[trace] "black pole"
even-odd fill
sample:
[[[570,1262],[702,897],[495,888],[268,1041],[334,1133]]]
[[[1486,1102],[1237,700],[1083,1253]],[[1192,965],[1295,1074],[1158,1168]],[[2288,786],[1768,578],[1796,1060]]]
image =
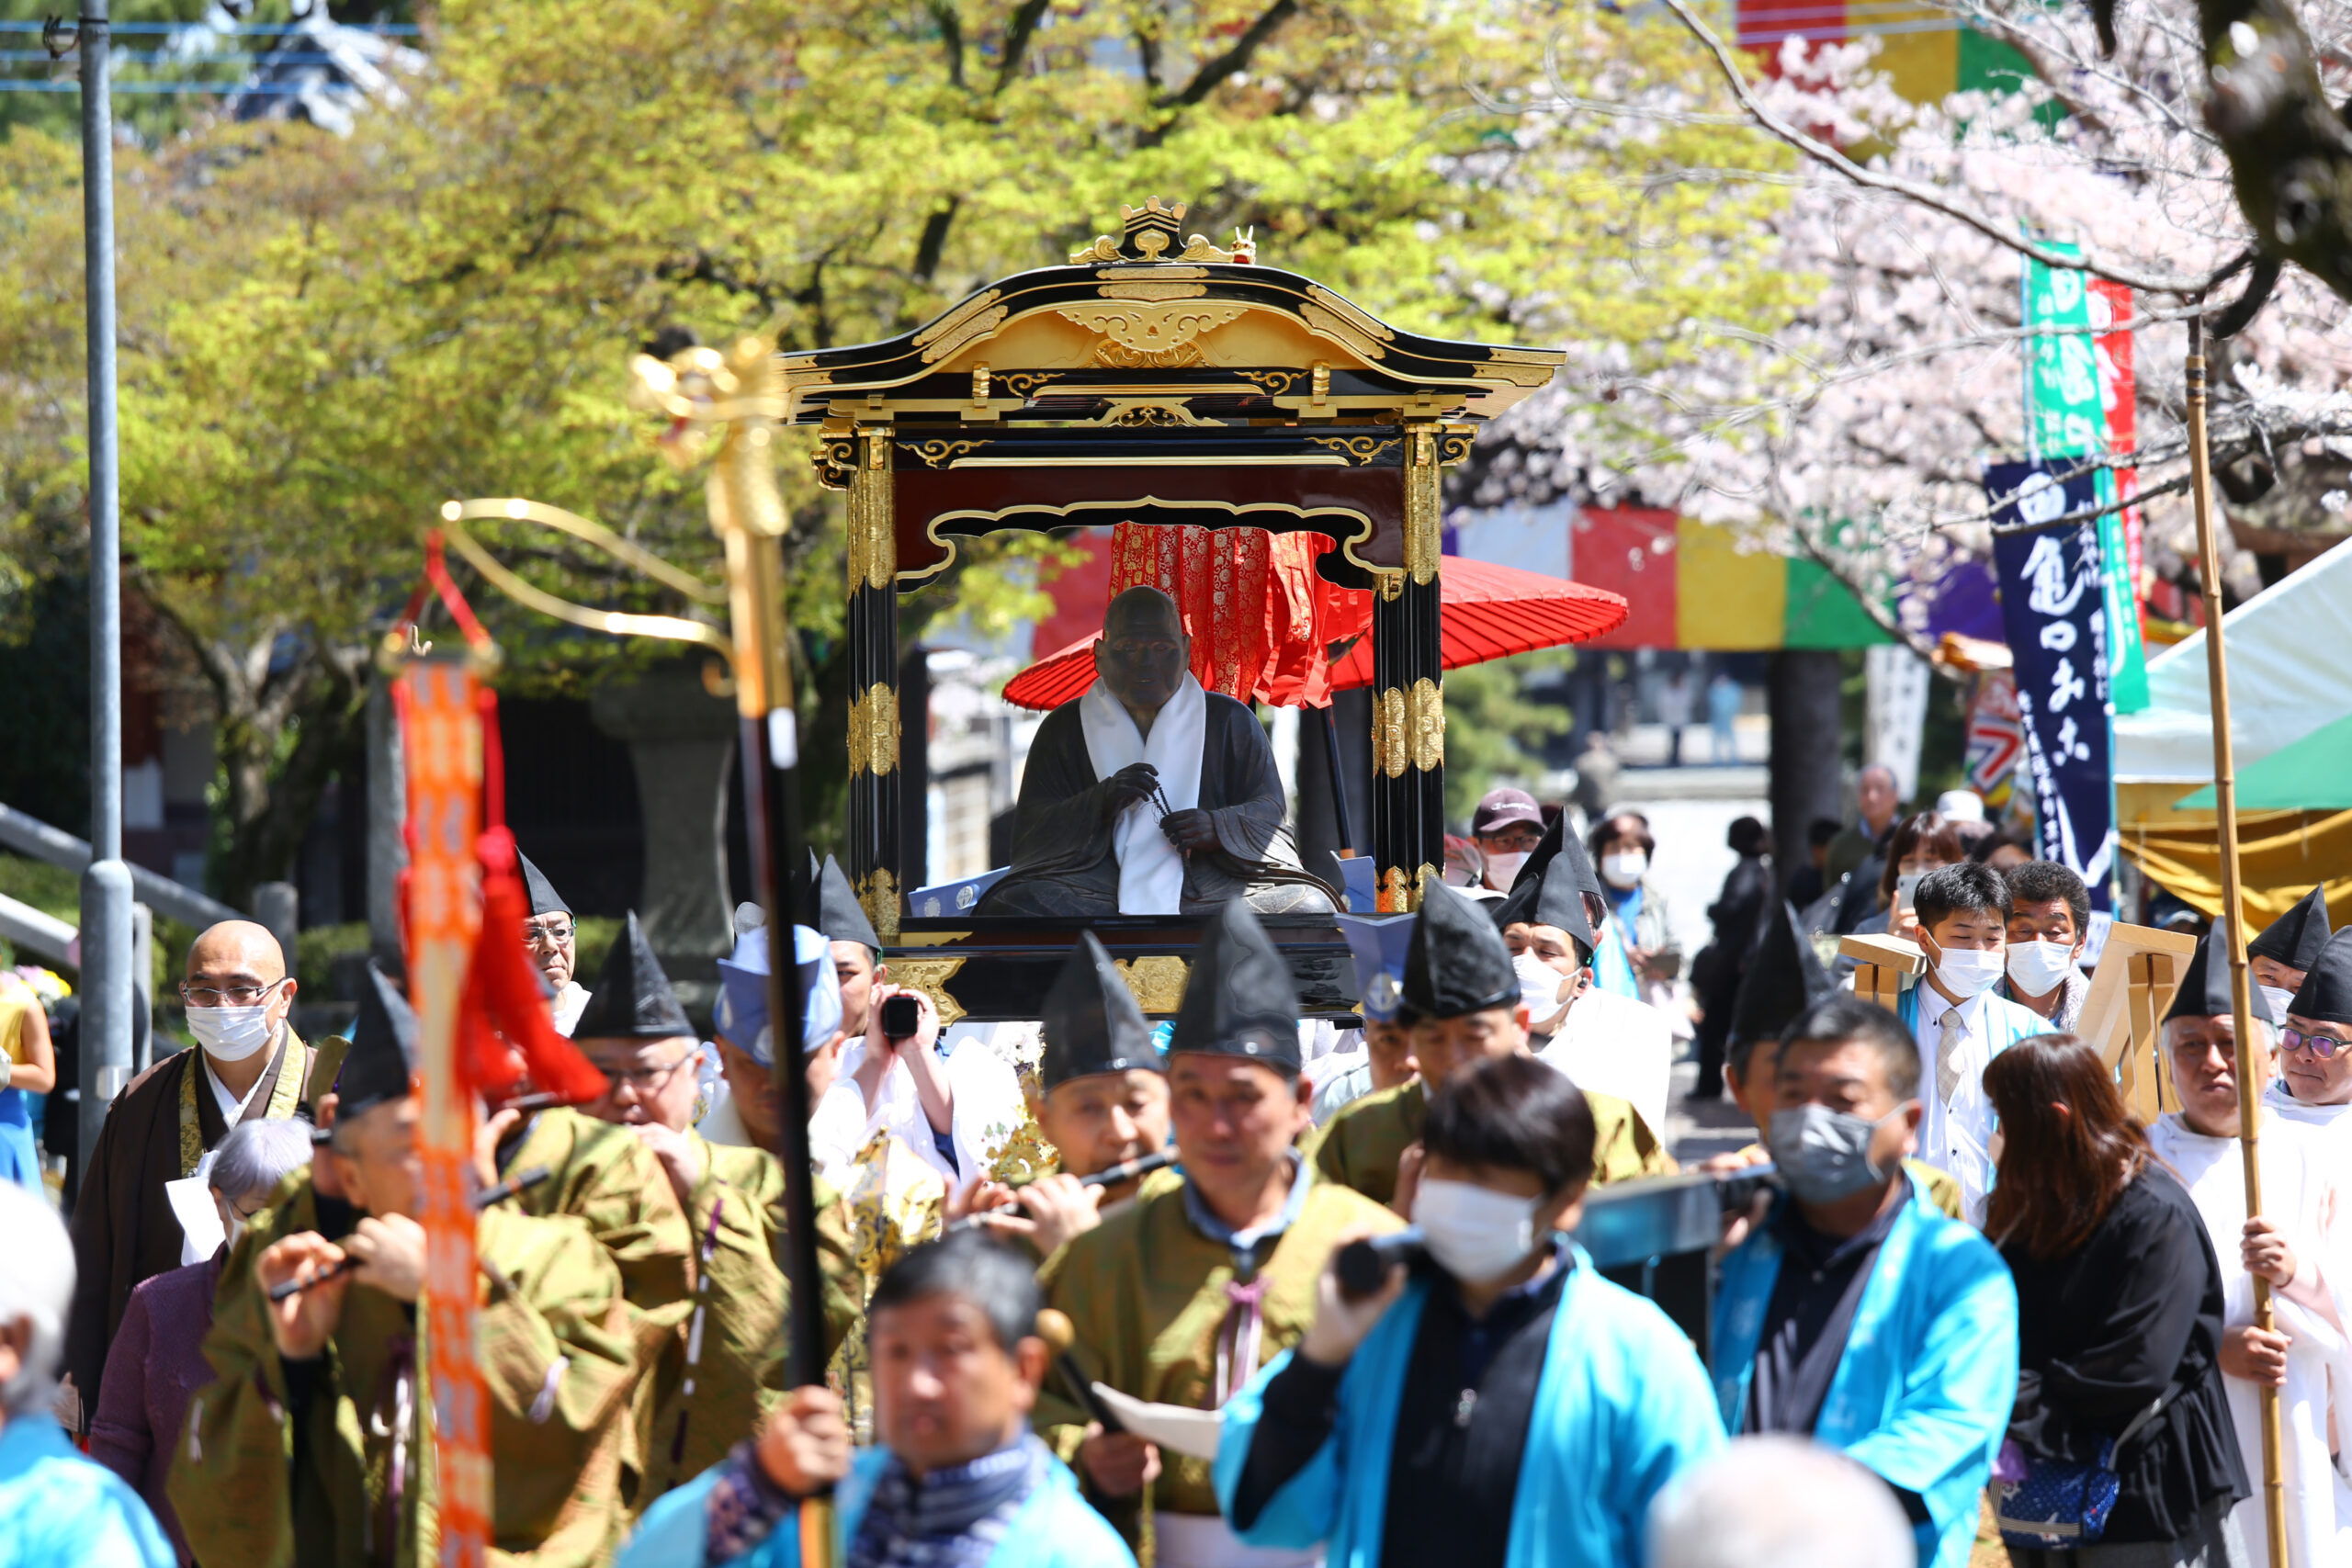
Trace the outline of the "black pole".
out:
[[[804,1005],[793,928],[799,919],[807,884],[797,781],[797,725],[788,686],[774,694],[778,705],[760,717],[741,721],[746,820],[757,893],[768,918],[769,964],[768,1000],[775,1077],[782,1111],[775,1153],[783,1168],[788,1224],[778,1239],[778,1265],[791,1287],[787,1320],[787,1371],[792,1387],[821,1384],[825,1375],[820,1266],[817,1244],[812,1154],[808,1132],[812,1108],[802,1047]]]
[[[1326,751],[1331,780],[1333,806],[1340,844],[1342,850],[1351,850],[1355,842],[1352,827],[1340,740],[1335,721],[1335,704],[1328,703],[1321,708]]]

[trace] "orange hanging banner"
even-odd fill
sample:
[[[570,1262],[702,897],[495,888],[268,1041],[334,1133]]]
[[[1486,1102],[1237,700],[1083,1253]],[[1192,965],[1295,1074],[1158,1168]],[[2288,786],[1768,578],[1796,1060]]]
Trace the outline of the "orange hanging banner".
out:
[[[490,1533],[491,1478],[486,1389],[476,1361],[476,1222],[469,1191],[473,1125],[472,1089],[458,1045],[461,1002],[482,916],[479,856],[483,743],[475,675],[462,664],[427,659],[411,663],[401,674],[411,864],[407,891],[410,995],[418,1020],[423,1104],[420,1130],[424,1179],[421,1221],[426,1235],[426,1337],[437,1472],[439,1560],[444,1568],[482,1568]]]

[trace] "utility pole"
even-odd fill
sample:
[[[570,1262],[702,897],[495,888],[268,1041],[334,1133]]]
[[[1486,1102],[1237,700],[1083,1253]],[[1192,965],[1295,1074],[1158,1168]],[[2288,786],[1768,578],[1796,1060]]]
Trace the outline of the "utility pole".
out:
[[[122,853],[120,617],[114,243],[107,0],[84,0],[76,31],[81,89],[85,240],[89,464],[90,703],[91,861],[81,880],[80,1169],[86,1170],[110,1100],[129,1077],[132,1060],[134,1007],[132,885]]]

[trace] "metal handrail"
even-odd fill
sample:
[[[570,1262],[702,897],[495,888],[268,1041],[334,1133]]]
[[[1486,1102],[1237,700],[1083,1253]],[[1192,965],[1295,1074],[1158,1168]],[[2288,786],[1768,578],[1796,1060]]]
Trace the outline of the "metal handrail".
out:
[[[0,805],[0,846],[79,874],[90,864],[93,857],[89,843],[6,805]],[[200,929],[223,921],[251,919],[246,914],[147,868],[132,863],[130,868],[135,897],[160,914]]]

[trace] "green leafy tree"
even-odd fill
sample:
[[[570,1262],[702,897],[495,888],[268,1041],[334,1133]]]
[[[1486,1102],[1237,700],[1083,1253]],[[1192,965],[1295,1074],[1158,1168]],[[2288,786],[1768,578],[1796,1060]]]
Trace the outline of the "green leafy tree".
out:
[[[1577,344],[1634,372],[1687,355],[1685,321],[1763,320],[1784,306],[1789,279],[1739,259],[1772,187],[1659,178],[1660,170],[1770,169],[1783,155],[1701,115],[1634,119],[1577,112],[1490,115],[1482,96],[1511,89],[1543,42],[1596,100],[1702,77],[1680,34],[1610,14],[1301,0],[962,0],[922,4],[457,0],[427,20],[431,73],[340,141],[301,126],[204,125],[119,162],[126,569],[209,684],[220,716],[226,897],[284,871],[329,777],[352,756],[370,647],[417,573],[416,531],[448,496],[528,495],[593,516],[684,567],[717,577],[697,479],[665,474],[622,400],[627,358],[662,328],[684,324],[709,340],[771,324],[788,347],[859,342],[907,330],[998,275],[1060,261],[1146,193],[1189,198],[1192,228],[1251,227],[1265,260],[1313,275],[1408,328],[1478,338]],[[20,575],[50,570],[28,541],[81,504],[78,200],[71,147],[21,128],[1,153],[0,230],[29,264],[0,310],[0,443]],[[814,838],[839,821],[846,705],[840,497],[817,489],[799,438],[786,454]],[[658,655],[596,641],[496,603],[480,593],[519,687],[578,690]],[[487,528],[494,548],[550,592],[616,608],[664,604],[658,591],[550,536]],[[963,594],[989,619],[1035,608],[1002,566],[1054,547],[1036,538],[977,551],[959,581],[906,602],[908,639]]]

